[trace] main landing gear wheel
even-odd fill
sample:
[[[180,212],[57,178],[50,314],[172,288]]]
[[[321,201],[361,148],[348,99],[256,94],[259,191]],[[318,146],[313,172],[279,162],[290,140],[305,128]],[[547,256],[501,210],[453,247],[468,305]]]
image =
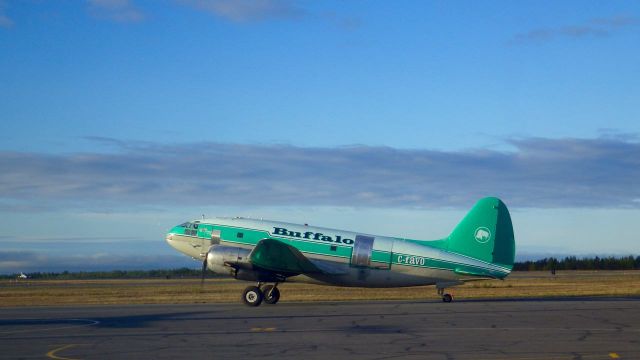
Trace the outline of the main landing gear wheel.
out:
[[[447,294],[443,294],[442,299],[442,301],[448,303],[452,302],[453,298],[451,294],[445,293]]]
[[[268,285],[263,288],[264,300],[264,302],[268,304],[275,304],[279,301],[280,295],[280,293],[277,287],[273,285]]]
[[[255,307],[260,305],[263,300],[264,296],[262,292],[259,287],[253,286],[248,286],[243,292],[242,296],[243,300],[246,305]]]

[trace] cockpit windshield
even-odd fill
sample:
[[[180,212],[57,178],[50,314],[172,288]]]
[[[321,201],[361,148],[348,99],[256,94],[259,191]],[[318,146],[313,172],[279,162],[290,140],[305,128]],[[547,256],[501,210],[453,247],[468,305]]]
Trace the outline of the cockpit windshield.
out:
[[[178,228],[182,228],[185,230],[178,230],[178,233],[181,233],[188,236],[198,236],[199,229],[199,225],[200,225],[199,221],[194,221],[196,222],[186,222],[181,224],[176,227]]]

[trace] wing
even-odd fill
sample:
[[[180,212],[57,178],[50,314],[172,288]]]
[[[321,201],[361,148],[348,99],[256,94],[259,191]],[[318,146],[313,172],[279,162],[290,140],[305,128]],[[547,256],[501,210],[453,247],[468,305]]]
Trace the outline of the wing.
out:
[[[259,241],[248,257],[253,266],[269,271],[284,274],[288,276],[303,274],[313,277],[315,275],[343,275],[349,272],[349,265],[331,261],[312,258],[308,258],[296,248],[281,241],[273,239],[264,239]]]
[[[277,240],[271,239],[264,239],[259,241],[248,257],[253,265],[273,272],[295,274],[305,274],[324,273],[315,265],[298,250],[294,247]]]

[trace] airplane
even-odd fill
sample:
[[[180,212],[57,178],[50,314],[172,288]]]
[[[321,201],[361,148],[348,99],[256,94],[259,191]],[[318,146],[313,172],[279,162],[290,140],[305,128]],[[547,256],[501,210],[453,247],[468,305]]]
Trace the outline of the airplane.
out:
[[[28,277],[27,275],[21,272],[17,277],[19,279],[27,279]]]
[[[503,279],[510,274],[514,264],[515,243],[511,217],[505,204],[498,198],[488,197],[479,200],[447,237],[433,241],[380,236],[348,231],[248,218],[214,218],[189,221],[174,227],[166,235],[166,241],[175,249],[202,262],[202,282],[208,270],[240,280],[256,282],[256,286],[247,286],[242,294],[244,304],[258,307],[263,301],[267,304],[276,304],[280,298],[279,284],[285,282],[301,282],[337,286],[383,288],[434,285],[443,302],[451,302],[453,298],[446,289],[474,280]]]

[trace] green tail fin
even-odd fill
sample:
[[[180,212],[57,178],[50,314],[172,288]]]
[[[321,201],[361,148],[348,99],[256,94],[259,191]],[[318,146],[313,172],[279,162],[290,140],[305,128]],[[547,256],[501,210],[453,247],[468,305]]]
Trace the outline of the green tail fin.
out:
[[[506,205],[499,199],[492,196],[479,200],[469,212],[455,228],[447,239],[447,249],[450,251],[509,268],[513,267],[515,252],[514,234],[510,215]]]

